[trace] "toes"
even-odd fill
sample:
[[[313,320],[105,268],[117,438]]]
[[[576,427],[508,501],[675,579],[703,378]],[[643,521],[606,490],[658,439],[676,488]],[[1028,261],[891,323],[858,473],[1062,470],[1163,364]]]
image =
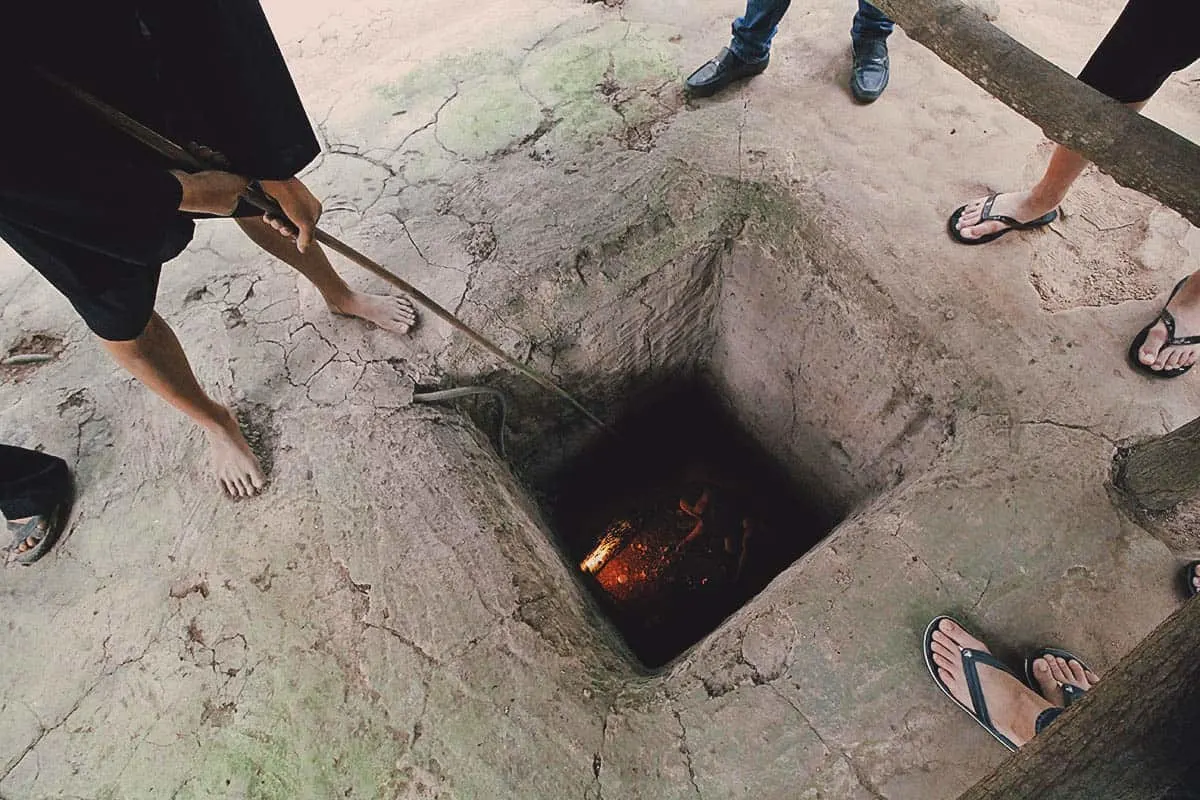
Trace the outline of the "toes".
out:
[[[951,661],[959,658],[960,651],[955,645],[940,642],[935,639],[931,646],[930,651],[936,658],[941,657]]]
[[[976,225],[979,219],[984,200],[977,199],[965,205],[961,213],[957,225],[961,233],[965,227]]]
[[[957,686],[959,679],[956,675],[947,668],[939,665],[938,676],[943,684],[952,690]]]
[[[935,633],[935,638],[939,633],[949,638],[964,633],[963,629],[955,622],[951,619],[946,618],[941,620]]]
[[[1142,363],[1148,366],[1156,365],[1163,347],[1167,340],[1167,333],[1165,327],[1160,323],[1153,326],[1147,334],[1145,341],[1139,350],[1139,358]]]
[[[1067,663],[1067,668],[1071,677],[1071,683],[1078,686],[1085,686],[1090,683],[1087,678],[1086,672],[1081,664],[1077,661],[1072,660]]]
[[[396,298],[395,317],[409,325],[416,320],[416,311],[414,305],[407,297]]]
[[[957,652],[958,648],[950,636],[939,628],[932,633],[931,641],[933,650],[941,649],[948,652],[953,651]]]
[[[1034,677],[1044,692],[1053,690],[1057,688],[1057,682],[1053,675],[1051,665],[1046,657],[1042,656],[1034,661],[1032,667]]]
[[[1071,663],[1062,658],[1056,658],[1056,677],[1061,683],[1078,685],[1080,681],[1074,673],[1071,667]]]
[[[934,632],[935,642],[940,632],[945,637],[944,641],[948,641],[949,645],[957,649],[968,648],[989,652],[986,645],[966,632],[960,625],[949,619],[943,619],[939,625],[939,630]]]
[[[1054,676],[1052,666],[1052,659],[1044,656],[1035,660],[1033,664],[1033,675],[1036,688],[1045,700],[1055,704],[1063,703],[1061,683]]]
[[[1177,369],[1180,365],[1180,359],[1182,354],[1179,348],[1170,348],[1164,363],[1164,370],[1170,370]]]
[[[938,653],[934,653],[933,658],[935,665],[942,671],[952,673],[959,662],[946,655]]]
[[[1050,674],[1054,681],[1061,683],[1069,682],[1069,674],[1064,661],[1056,657],[1047,657]]]
[[[960,232],[965,238],[972,239],[976,239],[1002,230],[1006,227],[1001,223],[992,221],[988,221],[961,229]]]

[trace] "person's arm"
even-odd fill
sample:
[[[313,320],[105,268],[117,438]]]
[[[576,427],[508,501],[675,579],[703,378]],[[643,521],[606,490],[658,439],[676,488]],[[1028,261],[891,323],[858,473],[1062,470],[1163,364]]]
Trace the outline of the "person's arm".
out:
[[[225,215],[231,213],[248,182],[244,177],[217,171],[188,173],[52,154],[28,148],[15,151],[0,147],[0,219],[33,230],[37,230],[132,263],[145,264],[163,261],[162,244],[157,238],[144,236],[145,231],[166,228],[174,223],[180,210]]]
[[[287,218],[281,219],[276,215],[268,214],[264,216],[265,221],[273,227],[283,236],[294,239],[300,252],[306,252],[315,235],[316,227],[322,212],[322,206],[320,202],[297,177],[281,181],[260,180],[263,190],[278,203]]]
[[[178,211],[213,214],[219,216],[228,216],[232,214],[249,183],[248,178],[228,172],[214,170],[189,173],[179,170],[171,170],[170,174],[179,184],[181,190]]]

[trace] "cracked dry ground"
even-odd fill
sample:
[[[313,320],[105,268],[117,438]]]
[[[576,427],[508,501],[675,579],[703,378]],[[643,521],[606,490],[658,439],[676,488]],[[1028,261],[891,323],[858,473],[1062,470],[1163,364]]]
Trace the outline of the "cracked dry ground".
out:
[[[579,420],[430,320],[407,339],[328,315],[318,295],[219,222],[204,223],[191,249],[165,272],[159,300],[207,387],[238,407],[271,472],[268,493],[250,502],[227,503],[204,476],[202,437],[104,359],[66,305],[9,253],[0,258],[4,353],[46,353],[50,360],[2,369],[0,428],[5,441],[42,446],[71,460],[81,488],[70,534],[38,568],[3,573],[6,630],[0,652],[0,798],[947,798],[955,797],[1005,755],[927,682],[919,652],[920,631],[934,613],[957,612],[1007,656],[1035,643],[1067,646],[1107,669],[1176,606],[1170,583],[1185,539],[1145,530],[1114,507],[1104,488],[1113,443],[1174,428],[1195,414],[1196,382],[1152,386],[1121,367],[1126,340],[1155,309],[1150,297],[1196,261],[1197,234],[1174,215],[1089,173],[1055,233],[964,251],[945,240],[944,214],[985,185],[1002,187],[1039,169],[1038,132],[897,33],[889,95],[869,109],[848,104],[845,3],[815,0],[780,32],[770,72],[721,99],[685,106],[677,81],[722,45],[731,9],[717,2],[486,0],[469,8],[397,8],[384,0],[282,4],[266,6],[325,147],[306,179],[326,204],[325,227],[398,272],[510,351],[563,380],[605,414],[617,412],[624,388],[649,375],[696,366],[708,370],[748,424],[795,472],[818,478],[847,521],[696,648],[654,675],[638,669],[566,564],[530,491],[578,442]],[[512,392],[512,465],[499,460],[481,429],[456,409],[410,404],[415,386],[487,382]],[[1064,21],[1037,0],[1010,0],[999,21],[1062,63],[1081,63],[1103,31],[1101,15]],[[1192,72],[1169,84],[1151,107],[1192,139],[1200,129]],[[986,147],[989,162],[969,176],[961,168]],[[355,285],[382,289],[339,261]],[[1119,1],[1094,1],[1111,18]]]

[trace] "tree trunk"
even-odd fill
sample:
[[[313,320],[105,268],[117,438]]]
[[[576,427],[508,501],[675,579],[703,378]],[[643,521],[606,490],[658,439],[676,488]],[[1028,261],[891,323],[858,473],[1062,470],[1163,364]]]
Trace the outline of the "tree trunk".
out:
[[[955,0],[871,0],[910,36],[1002,102],[1042,128],[1046,136],[1087,157],[1119,183],[1153,197],[1200,227],[1200,147],[1081,83],[990,24],[980,12]]]
[[[1101,683],[1048,728],[958,799],[968,800],[1154,800],[1179,783],[1186,771],[1200,764],[1200,601],[1190,601],[1161,625],[1103,678]]]
[[[1165,511],[1200,493],[1200,417],[1164,436],[1119,451],[1116,460],[1116,473],[1113,483],[1128,495],[1138,506],[1151,511]]]

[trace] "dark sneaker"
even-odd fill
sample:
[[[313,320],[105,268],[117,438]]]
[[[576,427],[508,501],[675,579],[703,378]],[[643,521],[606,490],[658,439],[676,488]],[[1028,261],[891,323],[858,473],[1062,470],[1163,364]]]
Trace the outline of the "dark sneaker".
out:
[[[850,85],[853,95],[859,102],[868,103],[877,99],[888,85],[889,75],[889,59],[886,39],[874,38],[853,43],[853,67]]]
[[[749,63],[743,60],[727,48],[723,48],[717,57],[704,64],[686,79],[685,86],[687,93],[695,97],[709,97],[731,82],[759,74],[765,70],[769,63],[769,56],[759,62]]]

